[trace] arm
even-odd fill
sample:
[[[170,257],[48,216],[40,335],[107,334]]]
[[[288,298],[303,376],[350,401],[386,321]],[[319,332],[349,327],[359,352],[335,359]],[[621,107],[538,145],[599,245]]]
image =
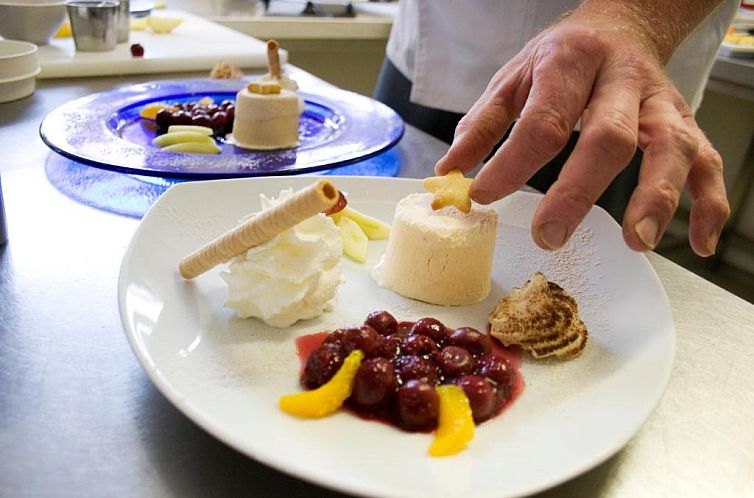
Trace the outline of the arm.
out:
[[[472,195],[479,203],[488,203],[514,192],[564,147],[577,121],[581,119],[580,139],[558,178],[546,194],[531,224],[534,241],[545,249],[557,249],[565,243],[601,193],[630,160],[638,146],[644,153],[638,184],[630,200],[623,219],[623,235],[630,248],[640,251],[655,248],[677,207],[683,187],[687,182],[693,203],[689,232],[690,245],[699,256],[713,255],[720,232],[730,212],[723,183],[721,159],[696,124],[691,110],[663,72],[663,65],[690,31],[715,7],[719,0],[689,0],[682,2],[666,0],[585,0],[579,7],[530,41],[525,48],[495,75],[478,101],[459,124],[453,144],[435,168],[439,175],[457,167],[468,172],[488,155],[518,115],[519,119],[509,137],[478,174],[472,186]]]

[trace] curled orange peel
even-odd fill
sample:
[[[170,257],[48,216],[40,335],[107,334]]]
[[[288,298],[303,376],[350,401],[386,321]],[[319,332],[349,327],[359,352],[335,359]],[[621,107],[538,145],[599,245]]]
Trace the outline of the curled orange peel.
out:
[[[435,388],[439,398],[439,421],[435,437],[429,448],[429,454],[436,457],[453,455],[464,449],[473,438],[475,426],[469,402],[462,388],[454,385],[442,385]]]
[[[316,389],[288,395],[282,396],[279,402],[280,409],[288,414],[304,418],[320,418],[335,412],[351,394],[356,373],[364,357],[363,351],[353,350],[345,359],[342,366],[328,382]]]

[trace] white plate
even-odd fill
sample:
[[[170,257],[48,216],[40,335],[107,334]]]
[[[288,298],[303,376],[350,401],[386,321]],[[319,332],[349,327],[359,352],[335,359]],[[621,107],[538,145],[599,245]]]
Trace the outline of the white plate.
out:
[[[644,257],[625,248],[618,226],[601,210],[593,208],[569,245],[554,254],[541,251],[530,241],[529,223],[540,196],[520,192],[495,205],[501,215],[491,296],[480,304],[466,307],[441,307],[408,300],[376,285],[367,273],[384,249],[384,242],[370,242],[368,264],[361,265],[344,259],[345,282],[339,289],[335,309],[317,319],[282,330],[269,328],[255,320],[240,320],[222,306],[226,288],[216,269],[191,282],[183,281],[176,270],[179,258],[232,226],[243,216],[260,208],[258,194],[276,195],[283,188],[308,186],[312,177],[272,177],[177,184],[165,193],[144,218],[123,259],[119,282],[119,305],[125,332],[142,366],[161,392],[193,421],[224,442],[255,459],[297,477],[346,492],[371,496],[410,497],[496,497],[528,494],[560,483],[594,466],[618,451],[647,419],[663,394],[672,368],[675,334],[668,302],[659,280]],[[453,327],[468,325],[484,329],[487,315],[499,297],[524,281],[537,269],[575,295],[590,331],[590,340],[582,357],[566,363],[523,361],[522,370],[527,387],[507,412],[479,426],[468,448],[456,456],[440,459],[427,456],[431,434],[410,434],[344,413],[311,422],[284,415],[276,406],[280,395],[298,391],[299,362],[293,341],[296,336],[360,323],[371,310],[386,309],[405,321],[433,315]],[[374,178],[332,177],[356,208],[390,222],[396,201],[422,188],[418,180]]]

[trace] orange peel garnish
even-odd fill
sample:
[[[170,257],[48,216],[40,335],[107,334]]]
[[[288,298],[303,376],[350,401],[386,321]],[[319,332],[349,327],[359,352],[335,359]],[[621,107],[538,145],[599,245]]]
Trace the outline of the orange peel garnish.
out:
[[[353,350],[345,359],[342,366],[328,382],[316,389],[294,394],[282,396],[279,403],[280,409],[288,414],[304,418],[320,418],[335,412],[351,394],[356,373],[364,357],[363,351]]]
[[[455,169],[442,176],[429,177],[423,180],[422,185],[429,191],[434,193],[434,197],[431,206],[433,210],[441,209],[449,205],[453,205],[461,211],[465,213],[469,212],[471,208],[470,190],[473,179],[464,177],[463,172],[459,169]]]
[[[439,398],[439,408],[438,427],[434,439],[429,448],[429,455],[434,456],[449,456],[457,453],[464,449],[473,438],[475,425],[469,401],[461,387],[453,385],[442,385],[435,388]]]
[[[163,109],[167,109],[171,111],[171,112],[177,109],[173,106],[165,104],[150,104],[145,107],[141,110],[139,114],[141,118],[152,120],[155,120],[158,112]]]

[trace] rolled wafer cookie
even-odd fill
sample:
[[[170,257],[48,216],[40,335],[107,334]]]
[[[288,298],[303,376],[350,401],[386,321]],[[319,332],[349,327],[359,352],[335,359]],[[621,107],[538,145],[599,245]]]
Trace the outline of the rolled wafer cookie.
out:
[[[329,180],[321,180],[299,191],[273,207],[266,209],[202,247],[181,259],[178,270],[185,279],[193,279],[217,265],[223,263],[253,247],[268,241],[278,234],[294,226],[300,222],[332,207],[339,199],[339,190]]]
[[[274,79],[280,80],[282,75],[279,54],[278,50],[279,46],[278,42],[274,40],[269,40],[267,43],[268,67],[269,67],[270,76]]]

